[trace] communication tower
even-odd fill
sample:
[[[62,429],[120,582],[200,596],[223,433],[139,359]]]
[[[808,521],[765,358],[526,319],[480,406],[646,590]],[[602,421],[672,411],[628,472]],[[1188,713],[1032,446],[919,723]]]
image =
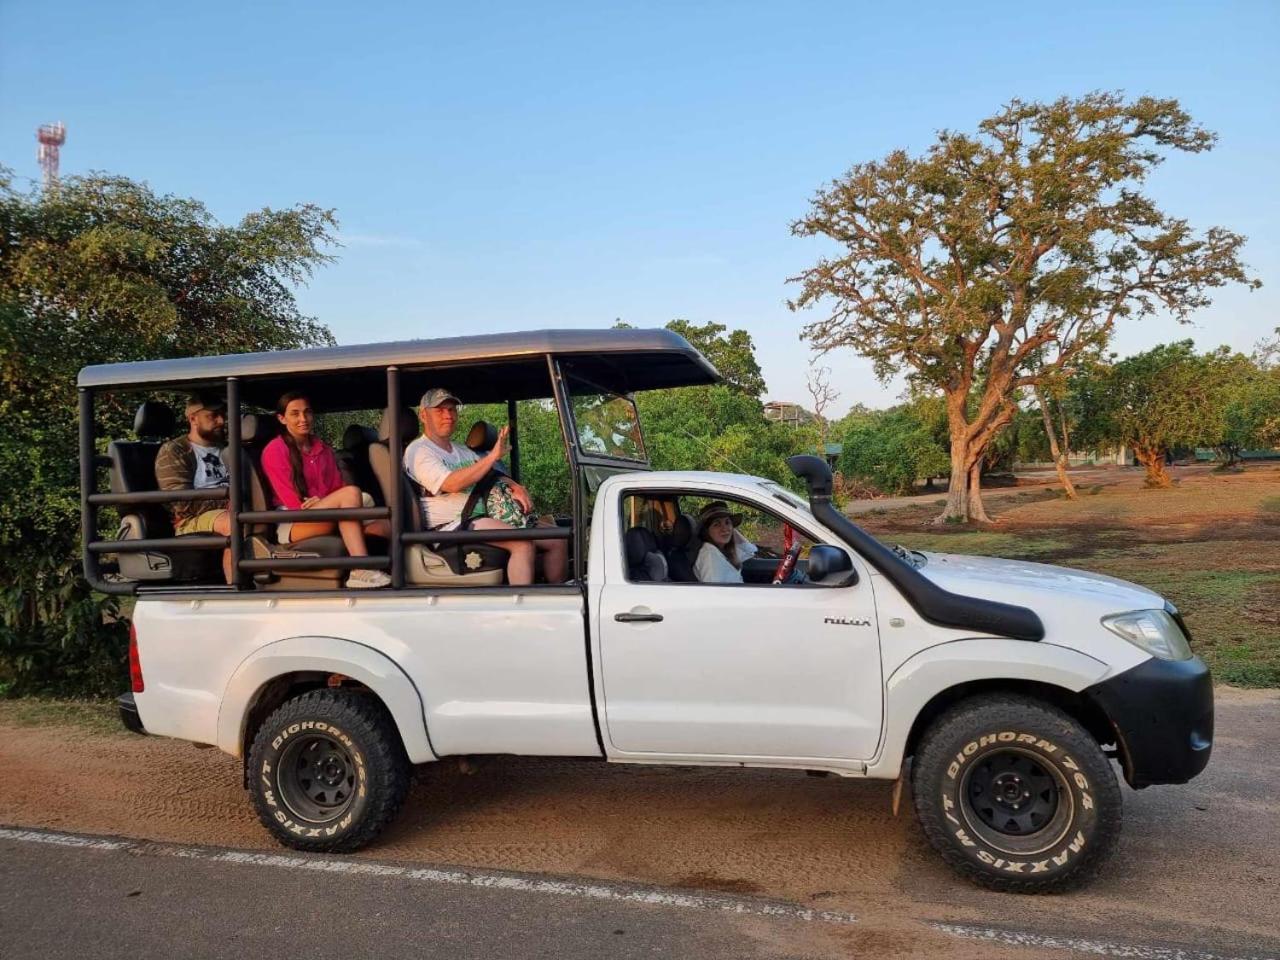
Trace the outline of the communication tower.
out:
[[[38,150],[38,160],[43,172],[43,183],[46,190],[57,184],[59,177],[59,149],[66,141],[66,128],[62,122],[41,125],[37,130]]]

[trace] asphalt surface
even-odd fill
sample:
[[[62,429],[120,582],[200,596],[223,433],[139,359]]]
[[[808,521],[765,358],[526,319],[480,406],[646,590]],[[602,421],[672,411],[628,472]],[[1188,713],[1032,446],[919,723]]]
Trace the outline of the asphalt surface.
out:
[[[525,758],[490,758],[466,775],[451,763],[422,768],[407,807],[378,844],[341,864],[394,866],[367,873],[295,865],[300,858],[276,846],[253,816],[233,758],[163,739],[88,733],[74,726],[18,727],[0,722],[0,825],[19,830],[0,831],[0,957],[184,955],[399,956],[903,957],[939,953],[952,957],[1103,955],[1159,960],[1280,956],[1280,692],[1218,689],[1215,753],[1206,773],[1187,785],[1124,791],[1125,827],[1116,856],[1088,889],[1057,897],[998,896],[957,880],[924,843],[908,807],[893,817],[890,786],[766,770],[652,768]],[[413,880],[405,869],[493,871],[638,886],[649,892],[636,899],[596,898],[488,878],[464,885]],[[27,829],[143,839],[106,849],[14,838]],[[219,858],[227,847],[289,861],[285,866]],[[798,919],[795,909],[852,914],[853,924]],[[794,905],[790,914],[758,909],[778,903]],[[717,897],[746,905],[727,914]],[[680,896],[713,899],[682,905]]]
[[[75,848],[0,840],[0,954],[7,958],[79,958],[204,957],[210,958],[279,957],[345,960],[357,958],[436,957],[483,960],[499,957],[601,958],[718,957],[778,958],[812,955],[806,943],[801,953],[772,942],[761,921],[713,912],[552,897],[526,892],[417,884],[404,879],[251,868],[158,853]]]

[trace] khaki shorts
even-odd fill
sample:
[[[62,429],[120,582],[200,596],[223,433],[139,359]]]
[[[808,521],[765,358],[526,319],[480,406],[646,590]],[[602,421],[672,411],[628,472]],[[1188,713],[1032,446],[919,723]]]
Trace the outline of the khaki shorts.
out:
[[[175,531],[177,535],[183,535],[201,533],[216,533],[215,526],[219,518],[227,514],[226,510],[207,510],[193,517],[187,519],[179,523]]]

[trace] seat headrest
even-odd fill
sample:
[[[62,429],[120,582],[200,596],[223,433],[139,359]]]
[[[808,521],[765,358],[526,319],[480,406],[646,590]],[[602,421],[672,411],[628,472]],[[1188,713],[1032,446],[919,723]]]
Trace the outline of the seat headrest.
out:
[[[629,568],[637,568],[643,565],[648,554],[656,552],[658,548],[655,536],[648,528],[637,526],[627,530],[624,539],[627,563]]]
[[[681,513],[677,517],[672,528],[671,541],[674,548],[686,548],[694,538],[695,522],[689,515]]]
[[[343,449],[350,451],[362,450],[378,438],[377,431],[370,427],[358,424],[352,424],[344,431],[342,443]]]
[[[401,408],[397,414],[392,408],[388,407],[384,411],[377,433],[377,440],[387,442],[392,438],[393,424],[397,419],[399,432],[402,443],[407,443],[415,439],[419,432],[418,421],[413,408]]]
[[[273,414],[242,414],[241,421],[241,444],[263,445],[276,435],[278,422]]]
[[[168,405],[155,401],[145,401],[137,409],[133,427],[135,435],[140,439],[157,438],[168,438],[176,432],[174,411]]]
[[[492,449],[497,443],[499,432],[495,426],[485,420],[479,420],[472,425],[465,441],[467,446],[476,453],[485,453]]]

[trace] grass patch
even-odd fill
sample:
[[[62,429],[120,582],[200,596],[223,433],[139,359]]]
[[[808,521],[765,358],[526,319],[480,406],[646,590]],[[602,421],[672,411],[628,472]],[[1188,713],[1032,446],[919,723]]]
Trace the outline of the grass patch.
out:
[[[1263,511],[1273,513],[1280,513],[1280,496],[1271,496],[1261,500],[1258,507]]]
[[[72,701],[28,698],[24,699],[0,700],[0,723],[20,727],[31,727],[49,725],[72,725],[93,733],[129,735],[120,722],[117,708],[112,701]]]
[[[884,538],[912,549],[944,553],[972,554],[1016,559],[1033,560],[1070,549],[1070,540],[1032,534],[995,532],[979,529],[969,528],[945,532],[918,533],[914,532],[889,534]]]

